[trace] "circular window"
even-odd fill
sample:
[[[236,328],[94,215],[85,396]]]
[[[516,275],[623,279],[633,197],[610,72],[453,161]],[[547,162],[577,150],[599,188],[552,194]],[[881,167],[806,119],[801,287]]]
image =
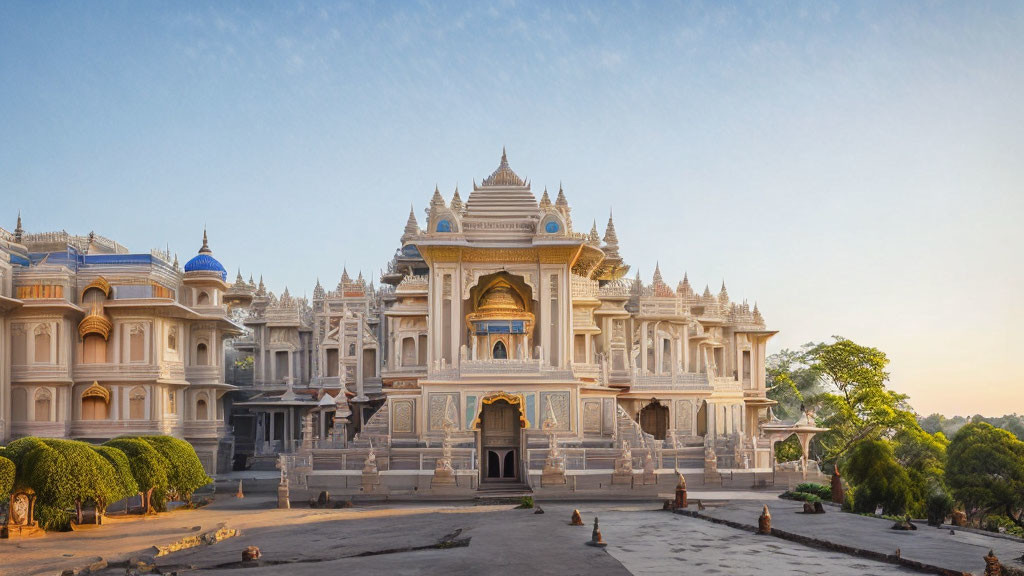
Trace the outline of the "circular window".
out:
[[[545,227],[545,231],[550,234],[557,233],[560,229],[559,223],[553,220],[546,223]]]
[[[451,224],[447,219],[443,219],[438,222],[436,228],[436,232],[451,232]]]

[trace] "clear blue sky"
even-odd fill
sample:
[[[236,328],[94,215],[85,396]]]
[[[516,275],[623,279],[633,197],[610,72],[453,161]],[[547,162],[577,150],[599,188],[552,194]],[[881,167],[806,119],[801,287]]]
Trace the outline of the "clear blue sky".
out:
[[[950,414],[1024,412],[1020,358],[1024,179],[1024,2],[935,2],[687,4],[653,3],[355,3],[5,2],[0,4],[0,224],[10,230],[20,207],[28,230],[96,231],[140,251],[168,244],[185,259],[199,248],[204,223],[216,255],[232,271],[265,275],[269,288],[309,294],[318,275],[330,288],[344,266],[374,276],[395,250],[412,202],[420,218],[436,182],[447,198],[458,183],[463,194],[494,169],[505,145],[513,168],[533,180],[535,192],[564,185],[578,230],[596,218],[602,230],[612,206],[624,256],[649,282],[656,260],[673,286],[687,270],[693,283],[717,288],[724,277],[733,299],[757,300],[771,327],[781,329],[774,350],[840,334],[885,350],[892,360],[892,387],[910,394],[917,410]]]

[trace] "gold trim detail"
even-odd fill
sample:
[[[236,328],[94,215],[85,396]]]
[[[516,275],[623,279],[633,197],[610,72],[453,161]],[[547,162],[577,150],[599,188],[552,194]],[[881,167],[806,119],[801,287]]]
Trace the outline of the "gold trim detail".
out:
[[[514,394],[506,392],[498,392],[482,397],[480,404],[480,410],[478,414],[472,422],[471,429],[478,430],[480,423],[484,405],[492,404],[498,401],[505,401],[514,406],[518,406],[520,414],[520,423],[522,428],[526,429],[530,428],[530,424],[525,414],[525,398],[523,394]]]
[[[81,296],[84,297],[84,294],[89,290],[95,288],[100,290],[105,294],[105,298],[109,298],[112,288],[108,281],[103,276],[99,276],[89,284],[82,290]]]
[[[103,399],[105,403],[109,404],[110,398],[110,392],[106,387],[99,385],[97,381],[94,381],[82,394],[82,399],[90,397],[98,397]]]
[[[105,341],[109,339],[109,335],[112,329],[112,322],[94,308],[93,311],[82,320],[78,328],[80,337],[83,338],[90,334],[97,334],[102,336]]]

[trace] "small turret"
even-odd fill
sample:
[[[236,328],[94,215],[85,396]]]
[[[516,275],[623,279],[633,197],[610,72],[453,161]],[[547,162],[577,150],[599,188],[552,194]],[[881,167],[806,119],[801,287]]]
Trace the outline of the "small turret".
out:
[[[258,296],[266,296],[267,292],[264,282],[263,276],[261,275],[259,280],[258,287],[255,294]]]
[[[723,281],[721,287],[720,292],[718,296],[719,302],[723,307],[727,306],[729,302],[729,297],[724,280]]]
[[[707,299],[712,299],[714,298],[711,292],[710,293],[709,285],[706,284],[705,289],[702,295],[702,298]]]
[[[652,281],[652,288],[656,297],[669,297],[674,296],[672,290],[664,281],[660,269],[660,263],[656,263],[656,267],[654,273]]]
[[[693,290],[689,282],[687,273],[684,271],[684,277],[677,287],[677,293],[685,297],[693,297]]]
[[[596,224],[596,218],[593,222],[592,227],[588,236],[588,243],[594,246],[600,246],[600,238]]]
[[[464,206],[463,202],[459,194],[458,186],[456,186],[452,199],[450,203],[450,209],[459,215],[463,212]]]
[[[608,222],[603,240],[605,244],[604,251],[610,257],[617,257],[619,245],[617,236],[614,225],[612,212],[610,210]]]
[[[319,279],[317,276],[316,284],[313,291],[313,297],[314,301],[317,300],[322,300],[325,296],[325,291],[321,284]]]
[[[420,234],[420,230],[413,206],[410,204],[410,213],[401,239],[402,243],[406,242],[413,237]]]
[[[571,212],[571,208],[570,208],[560,182],[558,195],[555,204],[556,209],[561,213],[566,223],[566,228],[570,231],[572,231]]]
[[[765,321],[759,309],[756,300],[753,309],[753,318],[755,322],[760,325],[764,325]]]
[[[22,227],[22,219],[21,214],[19,209],[18,213],[16,227],[14,231],[14,236],[15,242],[20,243],[22,242],[24,231]]]
[[[438,207],[443,208],[446,204],[442,196],[439,191],[439,188],[435,184],[435,189],[430,202],[430,206],[433,210],[433,208]]]
[[[545,187],[541,198],[539,202],[539,207],[542,209],[546,209],[551,207],[552,205],[550,198],[548,194],[547,188]]]

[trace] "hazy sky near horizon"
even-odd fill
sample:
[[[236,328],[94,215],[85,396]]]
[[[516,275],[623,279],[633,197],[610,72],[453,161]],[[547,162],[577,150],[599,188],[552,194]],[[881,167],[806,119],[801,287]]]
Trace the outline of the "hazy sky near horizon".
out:
[[[756,300],[773,330],[772,351],[840,335],[883,349],[891,359],[892,388],[907,393],[918,412],[956,414],[1024,412],[1019,330],[1024,324],[1024,226],[1024,2],[721,3],[473,2],[457,3],[35,2],[0,2],[0,225],[12,231],[19,208],[27,231],[98,232],[139,251],[168,245],[185,260],[198,250],[205,224],[216,256],[234,273],[263,275],[270,289],[310,294],[317,277],[332,288],[344,267],[375,278],[397,246],[412,203],[420,220],[436,183],[448,199],[457,184],[463,197],[496,167],[504,145],[513,169],[532,180],[534,193],[564,185],[577,231],[587,231],[595,218],[602,233],[612,207],[624,258],[649,281],[656,262],[673,287],[687,271],[695,287],[727,285],[732,299]]]

